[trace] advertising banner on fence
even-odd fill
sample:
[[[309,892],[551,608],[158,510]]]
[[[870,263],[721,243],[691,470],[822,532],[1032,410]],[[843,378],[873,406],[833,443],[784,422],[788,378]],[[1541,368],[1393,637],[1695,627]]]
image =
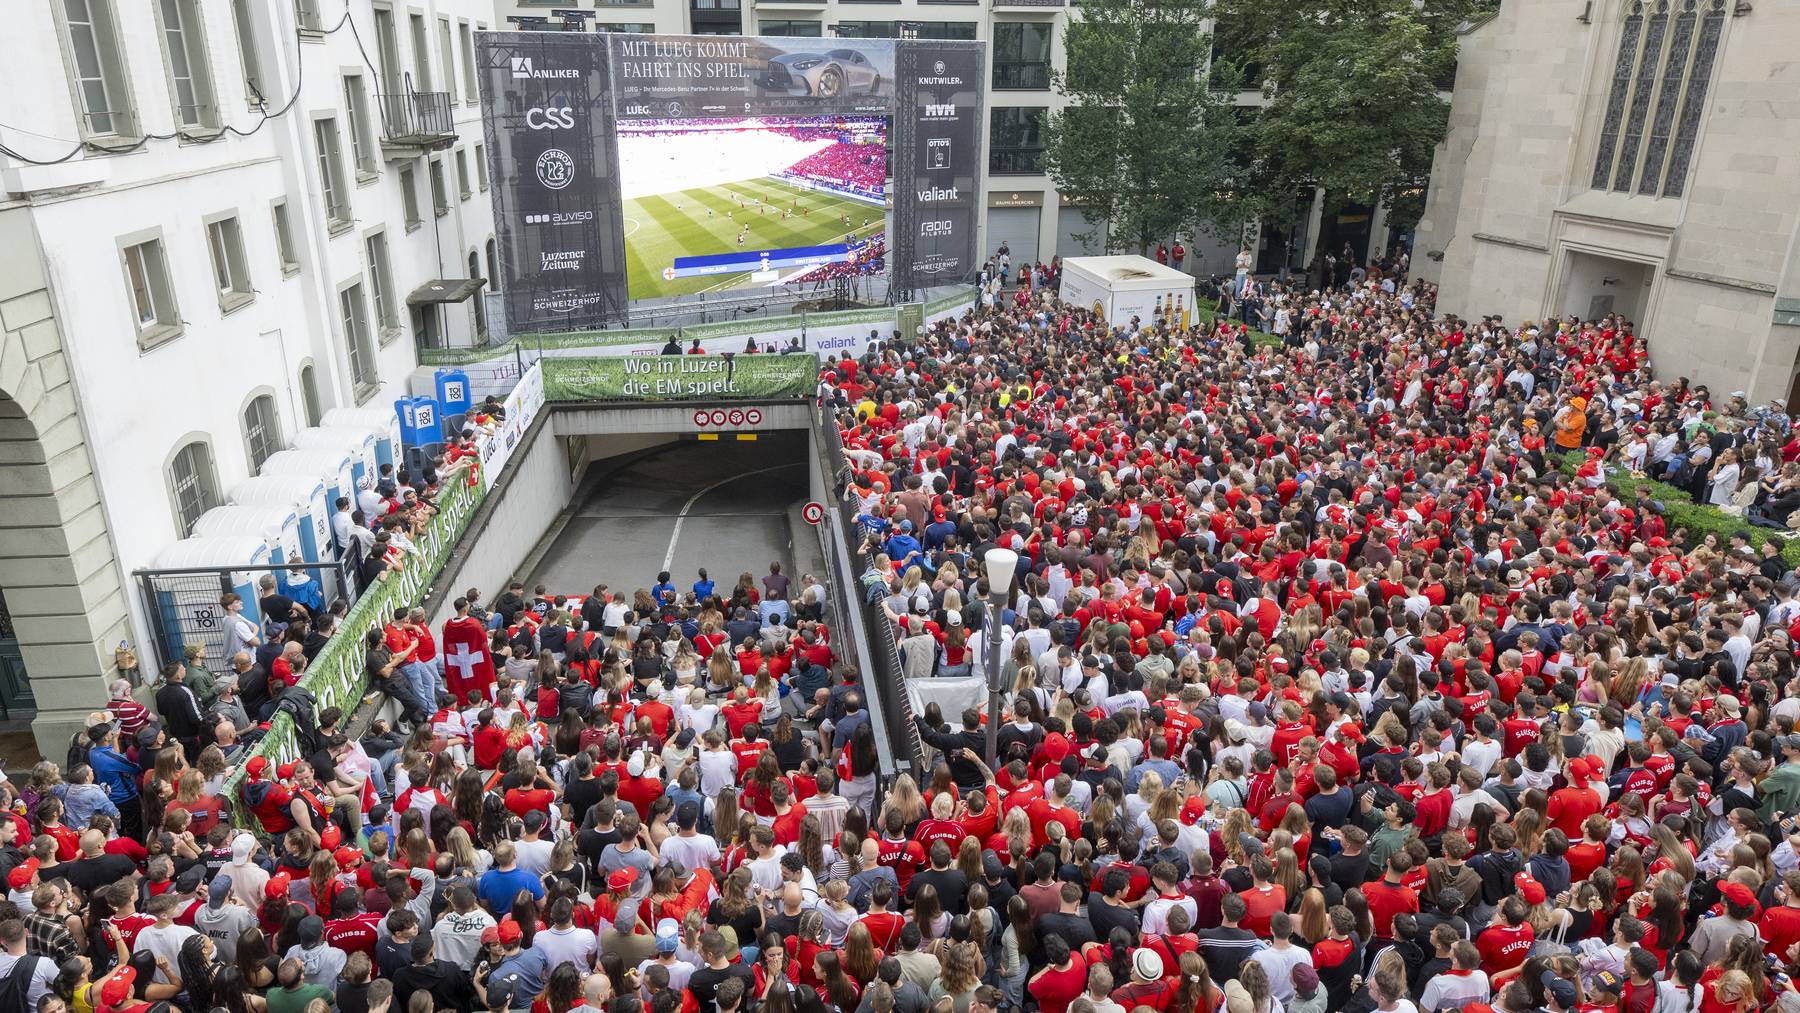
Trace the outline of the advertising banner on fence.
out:
[[[964,281],[974,276],[985,45],[968,41],[483,32],[478,54],[508,326],[517,335],[626,325],[632,303],[725,292],[791,298],[838,278],[904,272],[894,280],[907,290]]]
[[[817,388],[818,360],[813,354],[752,355],[654,355],[595,358],[546,358],[541,364],[545,397],[552,401],[617,400],[661,401],[772,397],[810,397]]]
[[[490,488],[503,470],[527,430],[540,413],[545,400],[545,391],[542,365],[534,365],[524,373],[519,382],[504,400],[506,418],[499,428],[480,443],[483,483]]]

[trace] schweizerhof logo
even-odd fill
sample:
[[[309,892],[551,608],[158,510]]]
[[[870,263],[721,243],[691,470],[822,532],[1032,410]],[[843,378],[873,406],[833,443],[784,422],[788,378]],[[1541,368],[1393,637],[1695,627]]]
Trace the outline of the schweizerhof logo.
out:
[[[536,70],[534,66],[532,57],[510,57],[511,75],[512,79],[574,79],[581,77],[581,71],[573,68]]]
[[[960,267],[960,260],[956,258],[948,258],[934,254],[929,258],[914,265],[914,274],[919,275],[936,275],[956,270]]]

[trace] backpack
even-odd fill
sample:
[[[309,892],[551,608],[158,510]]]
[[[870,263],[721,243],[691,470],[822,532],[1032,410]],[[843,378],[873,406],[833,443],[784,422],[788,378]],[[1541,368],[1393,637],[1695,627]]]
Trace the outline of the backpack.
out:
[[[34,1013],[27,1001],[29,990],[38,962],[49,959],[39,955],[27,954],[18,959],[9,973],[0,979],[0,1013]]]

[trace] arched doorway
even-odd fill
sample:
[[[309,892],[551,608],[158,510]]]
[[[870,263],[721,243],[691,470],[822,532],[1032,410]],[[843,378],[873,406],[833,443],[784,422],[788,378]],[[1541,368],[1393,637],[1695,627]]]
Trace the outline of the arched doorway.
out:
[[[0,304],[9,308],[0,325],[0,588],[6,611],[4,654],[27,690],[21,692],[0,672],[0,701],[35,710],[31,728],[41,755],[61,759],[71,733],[107,698],[107,681],[117,677],[113,649],[129,638],[126,597],[77,408],[77,403],[29,209],[0,212],[0,246],[13,252],[7,272],[0,272]],[[19,709],[4,716],[21,718]]]

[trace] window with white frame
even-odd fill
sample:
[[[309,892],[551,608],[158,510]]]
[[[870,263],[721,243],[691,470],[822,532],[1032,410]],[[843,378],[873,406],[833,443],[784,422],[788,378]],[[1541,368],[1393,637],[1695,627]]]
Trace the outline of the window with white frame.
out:
[[[430,176],[434,209],[435,214],[441,216],[448,213],[450,207],[450,203],[444,165],[441,159],[431,159],[430,164]]]
[[[280,268],[284,276],[290,276],[300,271],[300,263],[294,240],[288,205],[285,198],[275,202],[272,206],[272,219]]]
[[[458,148],[455,153],[457,173],[460,199],[467,200],[472,196],[472,190],[467,153],[466,149]]]
[[[470,103],[479,102],[479,94],[475,69],[475,61],[472,28],[468,22],[460,22],[459,28],[462,47],[462,70],[465,96],[465,100]]]
[[[448,19],[440,18],[438,22],[441,72],[443,85],[442,90],[447,93],[453,105],[458,101],[458,90],[455,85],[455,72],[454,47],[451,23]]]
[[[141,346],[169,336],[180,329],[180,320],[162,240],[157,236],[130,243],[122,248],[126,280]]]
[[[349,201],[349,194],[343,168],[337,124],[335,117],[323,117],[313,121],[322,196],[327,220],[332,227],[341,229],[354,223]]]
[[[359,400],[373,392],[377,384],[377,375],[374,358],[374,347],[371,337],[361,281],[347,285],[339,291],[340,317],[350,373]]]
[[[409,232],[423,223],[416,185],[416,171],[411,165],[401,167],[399,174],[399,183],[402,197],[405,226]]]
[[[1651,197],[1681,197],[1700,124],[1705,113],[1708,89],[1728,10],[1725,0],[1631,0],[1626,5],[1615,66],[1610,80],[1592,180],[1592,188]]]
[[[254,295],[249,277],[240,221],[235,215],[225,215],[208,221],[205,226],[214,282],[221,308],[229,310],[253,300]]]
[[[207,511],[220,504],[217,478],[210,449],[204,441],[196,440],[181,447],[170,461],[167,478],[172,499],[177,529],[184,538],[192,533],[194,524]]]
[[[85,137],[91,139],[135,137],[138,132],[137,119],[132,106],[113,0],[59,0],[68,49],[67,60],[80,103],[82,128]]]
[[[262,394],[252,398],[245,406],[242,418],[243,434],[250,474],[257,475],[265,461],[282,447],[279,417],[274,397],[269,394]]]
[[[483,193],[489,189],[489,182],[488,171],[485,158],[485,150],[483,144],[475,144],[473,157],[478,186]]]
[[[177,125],[185,129],[211,129],[220,125],[198,0],[159,0],[158,11]]]
[[[428,31],[426,17],[419,13],[411,13],[409,23],[412,50],[414,80],[410,83],[415,91],[432,91],[432,76],[430,66]]]
[[[295,0],[296,24],[300,30],[310,32],[323,32],[323,20],[321,12],[321,0]]]
[[[255,39],[255,32],[251,6],[252,0],[231,0],[231,11],[247,98],[252,105],[261,105],[268,99],[263,89],[264,77],[259,51]]]
[[[352,156],[359,181],[367,181],[376,175],[378,168],[374,137],[372,136],[368,102],[361,75],[351,74],[343,77],[345,106],[349,120]]]
[[[389,252],[385,232],[378,231],[365,237],[365,249],[370,296],[373,303],[375,322],[384,341],[399,333],[400,325],[397,301],[395,297]]]
[[[308,361],[299,371],[299,384],[302,409],[307,427],[315,427],[320,424],[322,416],[322,406],[314,366]]]

